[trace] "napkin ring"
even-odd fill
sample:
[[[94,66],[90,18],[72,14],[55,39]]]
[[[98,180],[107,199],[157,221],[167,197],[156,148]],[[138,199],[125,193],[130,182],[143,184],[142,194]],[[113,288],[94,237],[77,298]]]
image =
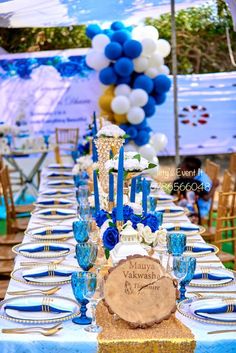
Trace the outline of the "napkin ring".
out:
[[[51,235],[52,233],[52,232],[51,228],[47,228],[46,231],[46,235]]]
[[[50,312],[50,298],[46,296],[45,296],[42,301],[42,312]]]
[[[49,276],[53,277],[54,275],[55,277],[55,272],[54,272],[56,268],[55,264],[52,263],[48,265],[48,272]]]
[[[192,246],[186,246],[186,250],[184,251],[188,251],[191,252],[193,248]]]
[[[223,299],[223,300],[227,305],[227,313],[231,313],[235,311],[234,309],[235,305],[236,304],[233,304],[231,300],[227,299]]]
[[[48,252],[49,250],[49,245],[45,245],[44,247],[44,251]]]
[[[175,226],[174,229],[176,231],[180,231],[180,226]]]
[[[208,269],[204,268],[201,268],[202,272],[202,279],[208,279],[208,275],[209,273]]]

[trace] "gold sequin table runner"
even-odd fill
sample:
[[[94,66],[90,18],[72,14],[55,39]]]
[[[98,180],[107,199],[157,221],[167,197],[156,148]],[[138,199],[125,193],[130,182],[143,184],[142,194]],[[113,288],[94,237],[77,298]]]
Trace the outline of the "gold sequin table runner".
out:
[[[127,323],[120,319],[116,320],[108,311],[105,305],[101,301],[98,306],[96,315],[98,324],[104,329],[98,336],[98,353],[193,353],[196,345],[194,336],[189,328],[188,328],[173,315],[169,319],[164,321],[149,328],[143,329],[132,329]]]

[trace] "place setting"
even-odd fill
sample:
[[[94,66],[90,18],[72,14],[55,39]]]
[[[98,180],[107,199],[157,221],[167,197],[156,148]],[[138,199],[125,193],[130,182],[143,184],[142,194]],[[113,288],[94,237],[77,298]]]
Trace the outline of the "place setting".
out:
[[[54,189],[47,188],[39,192],[39,196],[45,198],[65,198],[74,197],[75,195],[75,194],[74,190],[70,189],[65,189],[67,188],[61,189],[60,188]]]
[[[158,212],[164,213],[163,214],[163,216],[167,218],[172,217],[174,218],[175,217],[183,216],[186,212],[183,207],[179,206],[157,206],[155,210]]]
[[[72,164],[60,163],[55,163],[48,165],[47,168],[49,171],[64,172],[62,171],[71,172],[73,168],[73,165]]]
[[[75,187],[74,181],[72,180],[61,179],[57,180],[48,180],[47,182],[47,186],[50,188],[55,188],[59,189],[66,188],[74,189]]]
[[[205,232],[205,228],[203,226],[194,224],[190,222],[179,222],[178,224],[174,223],[164,223],[162,224],[162,228],[167,230],[168,233],[179,232],[186,234],[188,236],[192,236],[200,234],[200,235],[204,233]]]
[[[77,214],[77,210],[75,208],[71,209],[67,208],[45,208],[41,209],[37,209],[33,211],[32,212],[31,214],[37,218],[39,219],[52,220],[62,220],[66,219],[75,218]]]
[[[74,207],[76,204],[75,200],[74,200],[67,198],[44,198],[40,197],[35,203],[34,201],[34,206],[37,208],[49,208],[47,207],[54,208],[65,208]]]
[[[12,251],[17,254],[25,257],[32,258],[39,258],[43,259],[48,258],[54,258],[63,257],[70,254],[74,252],[74,245],[69,243],[63,242],[58,242],[60,241],[54,242],[50,241],[46,242],[38,242],[19,244],[13,246]]]
[[[71,226],[61,225],[48,225],[48,226],[29,227],[25,233],[25,234],[30,236],[32,238],[38,240],[66,240],[72,238],[73,238],[73,233],[72,228]]]

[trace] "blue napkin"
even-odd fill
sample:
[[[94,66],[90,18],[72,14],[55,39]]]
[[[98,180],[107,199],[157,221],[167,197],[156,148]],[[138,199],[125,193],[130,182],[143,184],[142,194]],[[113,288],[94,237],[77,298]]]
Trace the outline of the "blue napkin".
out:
[[[174,226],[170,227],[165,227],[166,230],[171,231],[179,230],[182,231],[198,231],[199,229],[199,227],[193,228],[194,227],[180,226]]]
[[[56,245],[40,245],[38,246],[33,248],[21,249],[19,250],[20,252],[25,251],[30,253],[41,252],[45,251],[45,247],[47,250],[48,251],[56,251],[54,252],[61,251],[67,251],[71,250],[67,247],[63,247]]]
[[[190,251],[194,253],[204,252],[207,251],[214,252],[214,248],[210,247],[204,247],[190,246],[186,246],[185,252],[186,251]]]
[[[171,209],[157,209],[158,212],[166,213],[164,212],[169,213],[177,213],[183,211],[181,209],[177,209],[173,208]]]
[[[50,234],[67,234],[73,231],[71,230],[73,229],[52,229],[54,230],[50,230]],[[48,235],[48,233],[45,229],[45,231],[37,232],[36,235]]]
[[[50,276],[50,273],[53,271],[48,272],[49,271],[43,271],[45,272],[40,272],[32,274],[28,274],[21,276],[24,278],[30,278],[30,277],[34,278],[38,278]],[[53,270],[54,276],[66,277],[70,276],[73,272],[74,271],[68,272],[63,272],[59,270],[54,270],[54,272]]]
[[[70,203],[66,201],[60,201],[58,202],[54,200],[45,201],[47,200],[43,201],[38,201],[38,204],[45,205],[56,205],[54,204],[58,205],[62,204],[60,205],[66,205]]]
[[[51,211],[40,212],[40,214],[38,214],[39,216],[42,215],[51,215],[56,216],[54,215],[59,215],[66,216],[71,214],[69,213],[68,213],[56,210],[54,211],[55,210]]]
[[[72,192],[67,191],[59,190],[61,191],[57,190],[59,191],[52,191],[43,193],[46,195],[58,195],[56,194],[66,195]]]
[[[72,175],[60,173],[52,173],[48,176],[53,177],[63,177],[61,178],[66,177],[72,177]]]
[[[196,275],[195,273],[193,279],[199,279],[206,278],[207,275],[207,279],[212,280],[217,280],[232,279],[232,277],[227,275],[221,275],[219,274],[217,275],[209,273],[207,274],[200,273],[196,273]]]
[[[236,312],[236,305],[234,304],[230,305],[225,305],[214,308],[204,308],[193,311],[196,312],[194,313],[200,316],[205,317],[204,315],[200,315],[205,313],[210,314],[217,314],[226,313],[230,311],[231,312]]]
[[[43,311],[43,305],[39,305],[25,306],[11,305],[9,304],[5,306],[5,310],[8,309],[16,310],[20,311],[29,312],[39,312]],[[49,312],[60,313],[69,312],[71,311],[56,308],[50,305],[47,305],[47,307],[49,310]]]

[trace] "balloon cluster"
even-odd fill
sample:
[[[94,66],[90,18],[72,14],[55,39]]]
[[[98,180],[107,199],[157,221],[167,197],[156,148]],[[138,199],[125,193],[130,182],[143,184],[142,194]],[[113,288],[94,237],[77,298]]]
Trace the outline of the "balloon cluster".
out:
[[[92,48],[88,53],[86,57],[86,62],[89,67],[94,69],[99,72],[99,79],[102,84],[107,86],[99,99],[99,105],[101,109],[101,114],[109,120],[118,124],[126,131],[129,136],[125,143],[134,142],[136,146],[143,146],[149,143],[151,130],[147,123],[147,118],[154,115],[156,106],[164,103],[167,93],[171,86],[171,82],[167,75],[169,74],[169,69],[164,63],[164,58],[169,55],[171,49],[169,43],[163,39],[158,39],[159,35],[157,30],[154,26],[131,27],[127,27],[121,22],[117,21],[112,23],[109,29],[102,30],[97,24],[89,25],[86,30],[86,34],[92,41]],[[154,143],[152,147],[157,153]]]

